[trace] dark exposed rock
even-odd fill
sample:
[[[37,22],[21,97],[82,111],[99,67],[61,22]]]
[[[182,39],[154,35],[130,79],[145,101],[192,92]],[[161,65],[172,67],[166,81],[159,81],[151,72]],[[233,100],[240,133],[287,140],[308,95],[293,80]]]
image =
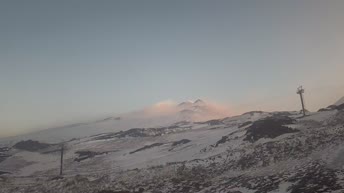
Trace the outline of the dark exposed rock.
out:
[[[249,142],[254,142],[260,139],[261,138],[274,138],[283,134],[296,132],[299,130],[289,128],[289,127],[283,125],[289,124],[293,124],[294,120],[288,117],[284,116],[272,116],[274,117],[269,117],[261,120],[255,121],[251,126],[247,128],[246,136],[244,140],[251,141]]]
[[[335,107],[337,108],[335,109],[339,110],[343,110],[344,108],[344,103]]]
[[[343,110],[344,108],[344,102],[343,104],[337,105],[331,105],[325,108],[320,109],[319,111],[322,110],[322,111],[331,110]]]
[[[130,129],[126,131],[119,131],[121,132],[117,133],[117,137],[119,138],[130,137],[147,137],[148,135],[144,133],[144,129],[142,128],[132,128],[134,129]]]
[[[238,128],[241,128],[246,126],[252,124],[252,121],[249,121],[245,122],[239,125]]]
[[[22,150],[29,151],[33,152],[48,148],[49,147],[53,145],[51,144],[43,143],[36,141],[30,140],[26,140],[28,141],[21,141],[17,143],[13,146],[13,148]]]
[[[189,143],[190,142],[192,141],[188,139],[181,139],[183,140],[176,141],[172,143],[171,148],[167,151],[171,151],[174,150],[177,146]]]
[[[100,134],[92,136],[93,138],[94,136],[93,140],[105,140],[115,138],[117,135],[117,133],[109,133],[105,134]]]
[[[223,123],[224,122],[220,119],[213,119],[215,120],[211,120],[203,122],[195,122],[198,124],[206,124],[210,126],[218,125],[222,125]]]
[[[175,123],[171,126],[181,126],[186,125],[192,123],[188,121],[180,121]]]
[[[183,140],[176,141],[172,143],[172,146],[175,146],[188,143],[192,141],[188,139],[181,139]]]
[[[228,140],[228,136],[222,136],[222,138],[218,141],[216,142],[215,147],[219,147],[217,146],[224,143]]]
[[[0,175],[6,174],[10,174],[10,172],[8,172],[0,171]]]
[[[283,111],[279,112],[273,112],[273,115],[276,116],[288,116],[292,115],[292,113],[287,111]]]
[[[117,137],[117,138],[132,137],[145,137],[149,136],[149,135],[145,133],[145,129],[141,128],[133,128],[126,131],[120,131],[115,133],[111,133],[99,136],[94,138],[94,140],[102,140],[111,139]]]
[[[94,156],[99,155],[99,153],[90,151],[79,151],[74,153],[78,154],[78,157],[74,159],[74,161],[79,162],[89,158],[96,157]]]
[[[9,147],[0,147],[0,153],[8,152],[10,149]]]
[[[244,113],[241,115],[247,115],[247,114],[252,116],[253,115],[256,113],[260,114],[264,112],[262,111],[251,111],[249,112]]]
[[[154,147],[163,145],[163,143],[154,143],[150,145],[147,145],[134,151],[130,152],[130,154],[131,154],[141,151],[152,148]]]
[[[344,102],[343,104],[337,105],[331,105],[325,108],[322,108],[317,111],[319,112],[327,111],[336,110],[343,110],[344,108]]]
[[[158,136],[162,136],[160,135],[176,132],[179,130],[191,129],[188,127],[182,127],[178,125],[180,124],[175,124],[170,126],[165,127],[149,128],[133,128],[125,131],[121,131],[114,133],[100,134],[92,136],[93,138],[94,136],[93,140],[103,140],[115,138],[135,137],[141,137]]]
[[[330,109],[334,109],[338,106],[336,105],[330,105],[326,108]]]
[[[78,151],[74,153],[78,155],[78,157],[74,159],[74,161],[79,162],[89,158],[92,158],[98,155],[101,155],[110,153],[110,151],[108,151],[104,152],[100,152],[86,151]],[[115,151],[111,151],[112,152],[117,152]]]
[[[327,108],[322,108],[318,110],[318,112],[331,111],[333,109]]]

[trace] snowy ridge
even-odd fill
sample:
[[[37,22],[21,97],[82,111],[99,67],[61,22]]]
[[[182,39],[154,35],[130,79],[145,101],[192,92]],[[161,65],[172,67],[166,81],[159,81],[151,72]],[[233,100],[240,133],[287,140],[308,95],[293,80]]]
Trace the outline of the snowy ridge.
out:
[[[171,103],[158,103],[152,106],[139,111],[128,113],[113,117],[109,117],[99,120],[69,125],[61,127],[44,130],[19,136],[0,139],[0,144],[12,144],[21,140],[31,139],[49,143],[57,143],[70,140],[74,138],[81,138],[102,133],[114,132],[118,132],[122,130],[127,130],[133,128],[156,127],[163,127],[177,122],[186,121],[196,121],[223,118],[230,114],[219,112],[217,107],[210,103],[199,99],[194,102],[188,101],[180,103],[179,105]]]
[[[344,97],[343,97],[337,101],[334,105],[340,106],[338,105],[344,104]]]
[[[43,145],[31,152],[15,148],[11,146],[0,149],[0,155],[7,155],[4,159],[0,160],[0,171],[9,173],[0,175],[1,192],[81,192],[99,193],[103,190],[129,192],[233,192],[237,193],[256,192],[268,193],[305,192],[344,192],[344,111],[335,109],[327,111],[312,113],[305,117],[301,117],[297,112],[270,112],[252,111],[239,116],[203,121],[181,121],[157,127],[139,127],[102,133],[65,142],[64,169],[64,175],[63,179],[55,178],[58,173],[59,165],[59,154],[53,151],[56,146]]]

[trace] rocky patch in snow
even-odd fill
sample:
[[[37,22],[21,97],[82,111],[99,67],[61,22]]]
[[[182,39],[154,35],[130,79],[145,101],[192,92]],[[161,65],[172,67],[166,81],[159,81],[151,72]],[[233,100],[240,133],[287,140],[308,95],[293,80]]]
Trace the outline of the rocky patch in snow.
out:
[[[216,143],[214,147],[218,147],[220,145],[218,144],[223,144],[224,143],[228,140],[228,136],[222,136],[222,138],[218,141]]]
[[[21,141],[17,143],[12,147],[16,149],[23,150],[33,152],[38,151],[44,149],[45,149],[52,146],[52,144],[43,143],[36,141],[30,140],[26,140],[28,141]]]
[[[171,146],[173,146],[168,150],[171,151],[173,150],[177,147],[191,142],[191,140],[187,139],[181,139],[181,140],[173,142]]]
[[[248,115],[253,116],[255,114],[261,114],[265,112],[261,111],[250,111],[242,114],[243,115]]]
[[[79,162],[80,162],[87,159],[92,158],[96,156],[110,153],[110,152],[110,151],[109,151],[103,152],[86,151],[85,151],[78,151],[74,153],[78,155],[78,157],[74,159],[74,161]],[[113,152],[117,152],[116,151],[112,151],[111,152]]]
[[[147,149],[148,149],[159,146],[163,145],[163,143],[152,143],[154,144],[144,146],[144,147],[138,149],[131,152],[129,153],[132,154],[138,152],[143,151]]]
[[[12,155],[8,154],[8,151],[11,149],[7,147],[3,147],[1,148],[0,149],[0,163],[6,159],[7,158],[11,156]]]
[[[247,128],[246,137],[247,138],[243,139],[251,142],[255,142],[261,138],[274,138],[283,134],[297,132],[297,130],[289,128],[289,127],[283,125],[291,124],[295,121],[289,117],[285,116],[271,116],[273,117],[269,117],[262,120],[255,121],[251,126]]]
[[[224,124],[222,120],[223,119],[213,119],[215,120],[211,120],[203,122],[195,122],[198,124],[206,124],[210,126],[219,125],[220,125]]]
[[[336,110],[340,110],[338,111],[343,110],[344,110],[344,103],[336,105],[331,105],[325,108],[322,108],[318,110],[318,112],[329,111]]]
[[[78,157],[91,158],[88,162],[68,164],[75,158],[67,152],[66,171],[64,178],[52,180],[50,175],[52,170],[47,171],[48,178],[36,176],[27,178],[9,178],[12,174],[0,176],[2,180],[6,176],[6,182],[0,180],[0,192],[12,193],[35,192],[82,192],[87,193],[112,192],[153,192],[157,193],[188,192],[208,193],[213,192],[246,193],[296,193],[300,192],[309,193],[331,192],[340,193],[344,190],[343,148],[344,142],[344,112],[335,110],[330,112],[311,113],[309,116],[295,120],[295,114],[279,113],[255,113],[229,118],[223,121],[224,125],[215,130],[211,130],[212,126],[202,126],[198,129],[176,131],[182,127],[168,129],[175,131],[165,135],[161,135],[152,128],[141,129],[148,137],[135,137],[129,132],[119,138],[117,133],[113,140],[103,141],[93,141],[94,138],[113,134],[104,134],[69,143],[69,149],[86,149]],[[102,151],[119,149],[119,151],[102,158]],[[33,154],[43,157],[47,155],[25,152],[19,156],[25,156]],[[134,166],[127,169],[120,168],[124,165]],[[150,164],[145,164],[142,160],[146,160]],[[53,159],[51,164],[56,164]],[[174,147],[174,151],[169,150]]]
[[[10,172],[8,172],[0,171],[0,175],[6,174],[10,174]]]
[[[191,142],[191,140],[185,139],[181,139],[183,140],[176,141],[172,143],[172,147],[179,145],[184,144]]]
[[[245,122],[241,124],[238,125],[238,128],[242,128],[247,126],[253,123],[251,122],[253,121],[249,121]]]
[[[162,135],[174,133],[183,131],[191,129],[191,127],[189,126],[182,127],[177,125],[172,125],[167,127],[149,128],[133,128],[125,131],[121,131],[114,133],[102,134],[94,136],[93,140],[104,140],[116,138],[122,138],[133,137],[133,138],[137,137],[162,136]]]

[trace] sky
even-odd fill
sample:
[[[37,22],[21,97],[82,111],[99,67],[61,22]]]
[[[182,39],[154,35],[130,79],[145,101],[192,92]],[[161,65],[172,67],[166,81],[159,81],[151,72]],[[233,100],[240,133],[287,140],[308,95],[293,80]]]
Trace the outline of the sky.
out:
[[[62,0],[58,1],[44,0],[36,1],[1,0],[0,8],[0,137],[19,134],[45,128],[141,109],[162,101],[182,101],[200,98],[228,106],[234,115],[249,110],[300,110],[300,101],[295,92],[298,85],[303,85],[306,90],[305,96],[307,109],[315,111],[321,107],[331,104],[344,95],[344,36],[344,0],[292,0],[288,1],[272,0],[225,0],[205,1],[201,0],[151,1],[118,0],[114,1]]]

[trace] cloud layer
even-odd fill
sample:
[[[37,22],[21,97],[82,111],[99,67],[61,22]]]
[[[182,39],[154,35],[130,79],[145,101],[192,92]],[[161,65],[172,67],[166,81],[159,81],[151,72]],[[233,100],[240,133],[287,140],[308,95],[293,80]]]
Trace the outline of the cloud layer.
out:
[[[165,100],[167,101],[162,101],[144,109],[143,111],[137,112],[136,116],[140,116],[148,118],[163,117],[169,116],[178,119],[186,119],[192,121],[204,121],[212,119],[224,118],[232,115],[230,108],[224,105],[208,100],[204,101],[199,99],[198,102],[192,101],[187,101],[182,103],[178,103],[174,101],[170,100]]]

